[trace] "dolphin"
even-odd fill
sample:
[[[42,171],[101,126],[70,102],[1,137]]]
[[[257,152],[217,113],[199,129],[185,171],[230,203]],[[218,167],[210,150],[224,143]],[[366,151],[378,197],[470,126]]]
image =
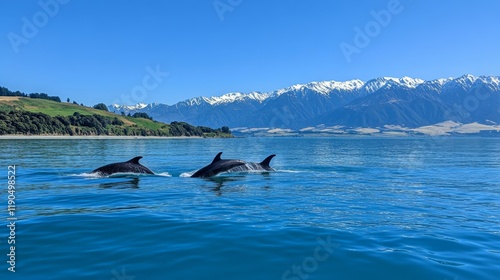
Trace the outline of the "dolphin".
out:
[[[221,157],[222,152],[219,152],[215,157],[212,162],[208,165],[195,172],[191,177],[211,177],[223,172],[227,171],[232,168],[244,165],[246,163],[245,162],[241,160],[231,159],[226,159],[222,160]]]
[[[229,172],[235,172],[256,171],[275,171],[271,166],[270,168],[270,163],[271,159],[277,155],[273,154],[264,159],[261,163],[250,162],[246,162],[245,165],[235,167],[229,170]]]
[[[116,173],[134,173],[151,174],[155,174],[151,170],[144,166],[139,163],[139,161],[143,156],[138,156],[128,161],[110,164],[100,167],[92,171],[92,173],[98,173],[104,176],[110,175]]]

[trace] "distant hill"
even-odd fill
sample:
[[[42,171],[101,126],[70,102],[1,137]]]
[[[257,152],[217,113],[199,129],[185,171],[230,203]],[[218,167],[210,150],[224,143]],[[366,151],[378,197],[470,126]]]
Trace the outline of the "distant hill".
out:
[[[475,123],[493,125],[500,125],[500,76],[481,76],[465,75],[460,77],[426,81],[407,77],[400,78],[382,77],[367,81],[353,80],[344,82],[328,81],[300,84],[271,92],[231,93],[216,97],[199,97],[190,99],[171,105],[154,103],[131,106],[109,105],[109,111],[130,113],[144,112],[156,119],[167,122],[173,120],[185,121],[197,125],[216,126],[226,125],[232,128],[274,128],[298,130],[310,127],[325,126],[341,126],[347,128],[365,127],[382,128],[387,125],[394,125],[409,128],[415,128],[450,121],[464,124]]]
[[[21,96],[0,96],[0,135],[11,134],[38,135],[105,135],[128,136],[187,136],[210,137],[232,137],[228,128],[212,129],[207,127],[193,126],[184,122],[173,122],[168,124],[144,118],[136,118],[129,116],[118,115],[114,113],[74,104],[61,102],[44,98],[32,98]]]

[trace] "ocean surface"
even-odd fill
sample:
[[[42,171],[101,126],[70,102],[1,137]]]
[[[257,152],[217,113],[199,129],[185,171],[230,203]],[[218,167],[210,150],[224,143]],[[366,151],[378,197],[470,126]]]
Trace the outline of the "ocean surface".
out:
[[[500,138],[432,138],[317,137],[312,138],[165,139],[95,140],[12,140],[0,139],[2,179],[0,194],[2,226],[0,230],[1,267],[0,279],[103,279],[122,280],[165,279],[500,279]],[[223,158],[236,158],[258,163],[270,154],[277,154],[270,164],[278,171],[222,174],[212,179],[190,178],[184,176],[208,164],[220,150]],[[102,165],[129,160],[136,156],[143,156],[142,163],[159,175],[121,175],[104,178],[88,175],[90,171]],[[15,185],[15,273],[9,271],[8,218],[8,168],[11,164],[16,166]]]

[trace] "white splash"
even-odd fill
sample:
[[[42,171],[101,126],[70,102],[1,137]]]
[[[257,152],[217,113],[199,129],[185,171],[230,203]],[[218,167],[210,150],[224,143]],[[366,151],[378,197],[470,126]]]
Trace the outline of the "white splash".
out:
[[[167,172],[164,172],[160,173],[155,173],[156,176],[167,177],[171,177],[173,176],[169,173]]]
[[[179,175],[181,176],[178,177],[188,178],[186,177],[190,177],[197,171],[192,171],[190,172],[185,172]]]

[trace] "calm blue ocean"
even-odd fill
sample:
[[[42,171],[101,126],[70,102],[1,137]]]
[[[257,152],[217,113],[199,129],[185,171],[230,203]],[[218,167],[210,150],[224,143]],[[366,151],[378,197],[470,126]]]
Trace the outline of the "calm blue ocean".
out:
[[[500,138],[401,138],[339,137],[332,138],[153,139],[121,140],[0,140],[2,179],[0,194],[2,226],[0,230],[1,279],[105,279],[109,280],[178,279],[500,279]],[[269,173],[225,174],[211,179],[189,178],[179,176],[207,165],[220,150],[223,158],[235,158],[259,162],[270,154],[277,154],[271,164],[277,171]],[[91,177],[84,174],[104,164],[123,161],[142,155],[141,163],[161,175],[128,176],[105,178]],[[15,273],[9,272],[8,255],[7,170],[9,165],[16,165]]]

